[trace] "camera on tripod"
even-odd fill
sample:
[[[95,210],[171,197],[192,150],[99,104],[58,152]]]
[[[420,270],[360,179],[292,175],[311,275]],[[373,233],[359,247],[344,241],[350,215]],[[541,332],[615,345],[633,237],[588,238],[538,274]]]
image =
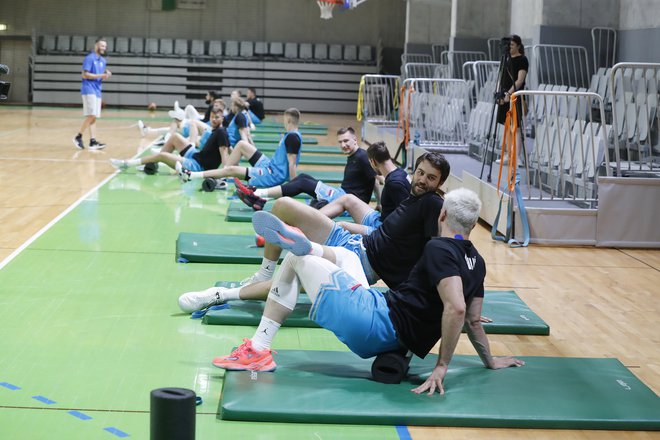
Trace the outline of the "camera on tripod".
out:
[[[0,100],[6,100],[8,97],[9,91],[11,84],[12,83],[1,81],[0,82]],[[0,64],[0,75],[7,74],[9,74],[10,70],[9,70],[8,66],[4,65],[5,64]]]
[[[502,37],[500,41],[500,48],[502,55],[507,59],[510,55],[510,44],[513,38],[509,37]]]

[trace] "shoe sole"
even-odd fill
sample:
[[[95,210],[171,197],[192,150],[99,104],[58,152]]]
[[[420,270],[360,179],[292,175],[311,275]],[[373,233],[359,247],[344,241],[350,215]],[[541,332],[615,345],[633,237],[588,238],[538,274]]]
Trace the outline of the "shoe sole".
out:
[[[257,368],[249,368],[248,366],[238,365],[226,365],[224,366],[220,364],[220,362],[216,363],[215,360],[212,363],[215,367],[223,369],[227,371],[244,371],[267,372],[274,372],[277,366],[274,361],[269,362],[266,366],[260,366]]]
[[[253,216],[252,222],[255,232],[263,237],[267,242],[278,245],[283,249],[290,250],[294,255],[301,256],[308,255],[311,251],[311,242],[300,232],[290,229],[287,225],[274,215],[268,212],[262,211],[257,211]]]
[[[97,150],[101,150],[107,147],[105,146],[107,145],[102,145],[104,146],[90,146],[89,145],[88,150],[94,151]]]

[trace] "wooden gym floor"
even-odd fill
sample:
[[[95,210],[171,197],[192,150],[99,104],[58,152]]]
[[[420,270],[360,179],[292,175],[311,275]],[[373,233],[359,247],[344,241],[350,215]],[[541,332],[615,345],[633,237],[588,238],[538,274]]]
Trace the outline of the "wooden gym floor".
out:
[[[0,438],[41,439],[83,439],[120,437],[149,438],[149,390],[165,386],[181,386],[193,389],[205,399],[197,415],[197,438],[321,439],[350,438],[399,439],[393,426],[302,425],[228,422],[216,418],[222,375],[209,364],[213,355],[224,354],[252,331],[233,327],[203,326],[179,313],[175,298],[184,291],[204,288],[221,279],[239,279],[255,270],[251,266],[177,265],[174,261],[174,241],[178,231],[251,234],[250,224],[227,224],[221,219],[227,204],[227,193],[201,193],[189,186],[181,187],[175,176],[148,176],[132,173],[114,176],[109,157],[129,158],[146,147],[152,139],[139,138],[135,120],[142,118],[155,124],[166,124],[165,112],[105,110],[96,137],[109,145],[104,151],[77,151],[71,141],[82,120],[80,109],[0,106],[0,260],[0,396]],[[660,316],[660,251],[533,246],[516,250],[491,240],[488,229],[479,226],[472,237],[488,264],[487,289],[512,289],[551,326],[551,336],[490,336],[495,355],[598,357],[617,357],[656,393],[660,390],[660,334],[655,326]],[[656,432],[571,431],[408,427],[412,439],[507,439],[511,438],[638,439],[660,438]],[[285,329],[278,336],[274,348],[345,349],[330,333],[313,329]],[[359,123],[350,116],[304,115],[306,121],[329,125],[329,137],[319,137],[320,145],[333,145],[335,128],[349,124],[359,129]],[[474,353],[465,336],[456,351],[461,354]],[[70,410],[92,417],[88,421]],[[70,213],[70,207],[87,195]],[[106,181],[99,191],[89,191]]]

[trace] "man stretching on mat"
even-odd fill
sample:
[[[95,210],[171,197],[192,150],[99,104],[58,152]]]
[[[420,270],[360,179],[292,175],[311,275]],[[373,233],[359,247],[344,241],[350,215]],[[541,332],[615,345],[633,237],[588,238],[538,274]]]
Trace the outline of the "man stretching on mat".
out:
[[[268,187],[278,185],[295,177],[302,147],[302,137],[298,130],[298,126],[300,118],[300,112],[293,107],[284,111],[284,121],[286,132],[282,138],[271,160],[249,142],[241,141],[237,143],[230,154],[226,154],[227,148],[223,149],[222,158],[223,168],[205,171],[196,171],[187,169],[179,164],[176,168],[183,183],[193,179],[235,177],[248,180],[251,185],[257,187]],[[249,160],[250,167],[237,166],[242,156]],[[241,115],[237,114],[234,118],[235,121]]]
[[[299,174],[288,183],[268,188],[252,189],[240,184],[236,186],[238,197],[247,205],[256,210],[262,210],[267,198],[294,197],[302,193],[310,195],[314,200],[310,205],[317,208],[341,197],[347,194],[351,194],[365,203],[369,203],[371,195],[374,190],[376,173],[370,164],[370,159],[367,152],[360,148],[354,129],[350,127],[338,129],[337,136],[339,145],[342,152],[348,156],[344,171],[342,183],[340,188],[328,185],[304,173]],[[377,199],[379,196],[378,191],[376,191]]]
[[[334,218],[347,211],[356,223],[344,222],[337,222],[341,227],[354,234],[368,235],[381,225],[386,218],[409,196],[411,187],[405,171],[395,165],[384,142],[379,142],[371,144],[367,150],[370,163],[379,176],[384,177],[384,185],[377,209],[371,208],[368,203],[352,194],[343,195],[331,203],[321,208],[319,211],[330,218]]]
[[[480,319],[484,294],[485,262],[468,238],[479,217],[481,203],[476,194],[469,190],[461,188],[448,193],[437,221],[441,235],[427,242],[421,257],[404,282],[386,293],[370,288],[358,255],[344,248],[332,248],[335,264],[314,254],[314,245],[300,231],[287,225],[268,212],[256,212],[253,224],[257,233],[289,250],[273,280],[261,321],[252,339],[247,339],[228,356],[214,358],[213,365],[229,370],[273,371],[277,368],[270,349],[274,336],[295,307],[302,287],[311,300],[310,318],[319,325],[331,331],[359,357],[368,358],[391,351],[407,349],[423,359],[441,337],[438,361],[431,374],[420,386],[411,390],[415,393],[444,394],[443,382],[464,325],[471,342],[486,367],[492,369],[524,365],[523,361],[510,357],[493,358]]]
[[[212,111],[211,116],[212,132],[207,136],[202,136],[203,146],[201,150],[195,148],[198,130],[192,121],[190,141],[177,132],[169,138],[159,153],[139,158],[123,160],[117,159],[110,159],[111,164],[116,168],[123,171],[129,167],[161,162],[175,169],[177,164],[182,165],[188,169],[198,171],[217,169],[221,163],[221,150],[228,147],[229,143],[228,136],[222,124],[223,111],[220,107]],[[179,150],[179,154],[173,153],[174,149]],[[206,125],[200,121],[197,121],[200,125]]]
[[[322,256],[335,263],[333,247],[343,247],[356,254],[370,285],[381,279],[391,288],[397,288],[408,276],[411,269],[420,257],[427,241],[437,235],[437,219],[442,206],[442,199],[436,192],[450,174],[450,165],[441,153],[432,152],[423,154],[417,159],[409,197],[400,204],[385,220],[382,225],[369,235],[351,234],[319,211],[292,199],[285,197],[277,200],[271,212],[285,223],[299,228],[314,244],[314,255]],[[257,286],[249,286],[249,296],[239,288],[212,287],[203,291],[185,293],[179,297],[179,305],[186,313],[234,299],[252,299],[265,298],[270,283],[261,283]],[[282,248],[273,243],[266,243],[261,269],[242,283],[246,285],[272,279]]]

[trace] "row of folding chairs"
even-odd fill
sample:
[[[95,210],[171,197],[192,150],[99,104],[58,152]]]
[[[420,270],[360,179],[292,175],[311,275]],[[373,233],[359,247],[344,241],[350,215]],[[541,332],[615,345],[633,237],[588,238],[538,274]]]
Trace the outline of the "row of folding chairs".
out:
[[[124,55],[147,56],[184,57],[206,57],[215,58],[219,57],[238,58],[268,58],[266,57],[306,60],[341,62],[356,62],[369,63],[374,61],[372,45],[348,45],[320,43],[314,44],[308,43],[256,42],[248,41],[188,40],[184,39],[127,37],[110,37],[106,39],[108,53],[114,53]],[[96,37],[88,36],[53,36],[45,35],[40,38],[39,49],[40,53],[81,54],[93,48]]]
[[[547,191],[557,197],[566,198],[595,198],[595,181],[599,166],[603,163],[607,144],[606,140],[612,129],[611,125],[606,125],[603,133],[600,123],[562,117],[549,119],[536,125],[534,142],[527,142],[530,173],[538,187]]]

